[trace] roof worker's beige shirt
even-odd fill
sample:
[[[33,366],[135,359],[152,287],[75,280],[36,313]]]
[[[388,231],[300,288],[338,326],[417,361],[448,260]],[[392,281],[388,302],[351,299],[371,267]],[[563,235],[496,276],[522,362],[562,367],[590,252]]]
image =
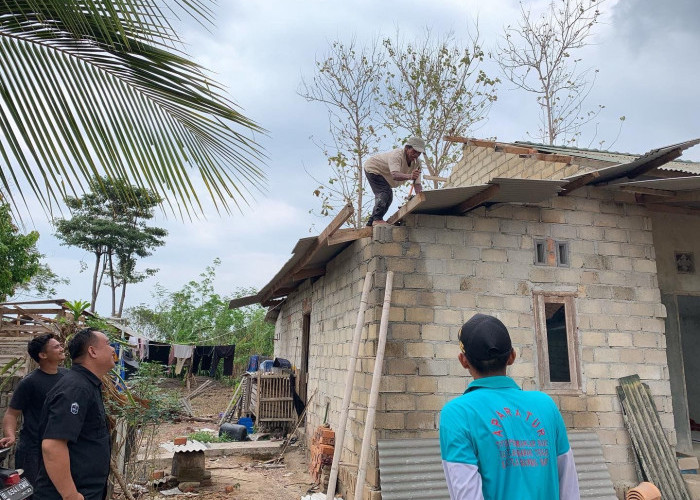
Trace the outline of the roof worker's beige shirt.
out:
[[[405,174],[409,174],[416,169],[421,169],[421,161],[417,158],[410,166],[407,162],[403,147],[382,153],[371,156],[364,164],[364,170],[369,173],[381,175],[386,179],[390,186],[397,187],[407,181],[397,181],[392,178],[391,172],[400,172]],[[420,175],[416,182],[420,184]]]

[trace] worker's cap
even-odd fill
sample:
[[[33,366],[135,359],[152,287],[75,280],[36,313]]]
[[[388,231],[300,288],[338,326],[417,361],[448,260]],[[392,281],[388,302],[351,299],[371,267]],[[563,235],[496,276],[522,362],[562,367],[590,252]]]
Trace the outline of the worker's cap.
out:
[[[459,341],[462,352],[466,354],[468,358],[473,361],[484,361],[500,357],[511,352],[512,348],[511,340],[506,326],[498,319],[492,316],[481,314],[476,314],[462,326],[459,335]]]
[[[406,141],[405,145],[412,147],[415,150],[421,153],[424,153],[425,149],[425,142],[422,138],[413,136],[415,137],[411,137]]]

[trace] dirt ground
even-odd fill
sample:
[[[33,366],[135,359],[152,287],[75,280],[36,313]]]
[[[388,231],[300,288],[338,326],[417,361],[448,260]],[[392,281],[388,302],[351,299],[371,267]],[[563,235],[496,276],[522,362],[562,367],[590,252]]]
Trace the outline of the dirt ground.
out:
[[[198,487],[196,491],[199,498],[212,499],[258,500],[263,499],[299,500],[310,492],[318,491],[314,486],[308,468],[305,449],[301,448],[299,444],[293,444],[287,449],[281,466],[273,468],[252,457],[241,455],[213,457],[206,457],[206,469],[211,472],[212,485]],[[203,428],[218,430],[218,421],[221,413],[225,411],[233,394],[233,388],[216,381],[205,392],[190,401],[195,417],[213,420],[209,422],[184,421],[164,424],[157,429],[157,441],[162,444],[178,436],[185,436]],[[183,397],[189,392],[178,379],[167,379],[162,385],[163,389],[179,391]],[[206,381],[207,377],[197,377],[197,386]],[[159,494],[153,498],[186,498],[182,496],[168,497]],[[147,494],[140,498],[150,498]]]

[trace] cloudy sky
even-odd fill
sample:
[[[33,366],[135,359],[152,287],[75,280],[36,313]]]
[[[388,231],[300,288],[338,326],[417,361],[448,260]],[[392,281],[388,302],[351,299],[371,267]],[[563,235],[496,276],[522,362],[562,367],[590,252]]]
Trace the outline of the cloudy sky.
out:
[[[217,292],[226,295],[241,287],[263,287],[289,258],[296,240],[317,233],[329,222],[308,213],[318,207],[318,200],[311,194],[316,185],[307,172],[324,179],[325,159],[313,141],[326,139],[328,125],[324,109],[297,96],[301,76],[312,77],[315,59],[323,56],[332,40],[368,42],[379,36],[392,36],[398,27],[403,37],[412,38],[430,28],[436,35],[452,31],[459,40],[467,38],[467,30],[477,19],[484,47],[493,47],[504,25],[517,21],[520,6],[516,0],[389,0],[303,1],[263,0],[256,2],[221,0],[217,9],[217,26],[210,32],[193,23],[183,25],[180,30],[192,58],[213,71],[245,113],[268,130],[270,135],[259,138],[267,153],[268,184],[244,212],[221,216],[209,207],[203,219],[192,222],[160,217],[155,224],[170,230],[166,244],[144,263],[161,270],[155,277],[130,289],[126,306],[153,302],[151,292],[157,282],[174,291],[198,275],[218,256],[222,261],[216,280]],[[603,105],[595,141],[607,139],[606,148],[617,135],[620,115],[627,117],[613,150],[637,153],[700,136],[700,63],[700,33],[695,25],[700,16],[700,3],[695,0],[644,1],[640,0],[609,0],[601,5],[603,17],[590,47],[580,54],[586,67],[599,68],[597,82],[587,102],[592,107]],[[486,123],[470,135],[497,138],[503,141],[528,140],[527,132],[536,132],[538,121],[535,100],[504,82]],[[92,263],[90,254],[58,245],[47,222],[35,218],[34,226],[41,234],[39,246],[54,271],[71,279],[71,285],[59,289],[61,298],[88,300],[90,292],[90,273],[80,273],[80,261]],[[97,312],[109,314],[108,291],[105,287]],[[700,146],[686,152],[683,158],[700,162]],[[547,2],[530,2],[534,10],[545,7]],[[496,69],[487,62],[485,69],[496,75]],[[591,141],[591,130],[580,145]]]

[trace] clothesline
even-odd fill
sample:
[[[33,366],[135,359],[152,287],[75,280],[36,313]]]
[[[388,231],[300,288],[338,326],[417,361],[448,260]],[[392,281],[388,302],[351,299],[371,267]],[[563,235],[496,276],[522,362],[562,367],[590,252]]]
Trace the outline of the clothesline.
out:
[[[155,341],[148,338],[144,336],[126,334],[131,337],[140,338],[147,340],[150,344],[158,346],[168,346],[176,344],[180,345],[195,346],[193,347],[202,346],[211,346],[213,347],[220,344],[210,344],[210,343],[229,335],[231,333],[226,333],[212,338],[208,338],[202,343],[189,343],[173,342]]]

